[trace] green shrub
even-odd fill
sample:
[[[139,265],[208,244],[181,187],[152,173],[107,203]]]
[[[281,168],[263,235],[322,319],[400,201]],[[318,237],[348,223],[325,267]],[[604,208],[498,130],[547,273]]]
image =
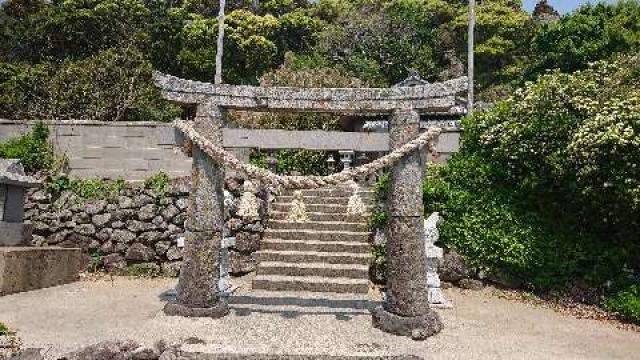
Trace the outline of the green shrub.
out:
[[[371,255],[369,271],[370,273],[370,278],[376,282],[383,283],[386,281],[386,275],[387,263],[386,259],[387,253],[387,247],[385,243],[380,245],[373,245],[371,248]]]
[[[58,175],[47,179],[44,188],[51,196],[54,199],[58,198],[64,191],[70,191],[78,197],[83,200],[108,199],[118,195],[126,185],[125,179],[110,180],[96,179],[71,179],[65,175]]]
[[[330,154],[336,159],[336,155],[328,152],[314,151],[302,149],[303,150],[283,150],[275,151],[276,165],[276,173],[281,174],[291,174],[296,173],[299,175],[327,175],[329,171],[327,161]],[[251,164],[264,168],[268,168],[267,159],[267,152],[257,151],[250,156],[250,160]],[[339,165],[340,161],[336,161],[336,171],[340,170]]]
[[[387,228],[389,221],[389,217],[388,213],[384,211],[377,210],[372,213],[370,220],[369,218],[369,227],[372,231],[378,229],[382,230]]]
[[[462,150],[443,168],[431,168],[423,189],[425,211],[440,211],[445,218],[441,231],[441,238],[446,245],[455,249],[477,268],[486,270],[505,281],[539,290],[562,287],[579,279],[597,287],[621,281],[624,269],[640,251],[638,237],[640,230],[640,169],[634,165],[640,162],[640,110],[640,92],[636,87],[640,73],[640,58],[624,58],[614,63],[597,63],[590,69],[570,75],[555,73],[543,76],[536,82],[517,92],[513,98],[486,112],[478,112],[464,120],[465,129],[462,140]]]
[[[170,183],[170,179],[168,175],[164,172],[160,172],[151,176],[145,180],[144,185],[145,188],[150,189],[157,193],[162,193],[165,189],[166,186]]]
[[[0,336],[8,335],[10,331],[8,327],[8,326],[1,322],[0,323]]]
[[[102,253],[98,250],[93,250],[90,254],[88,265],[88,271],[91,272],[97,272],[102,269],[104,265]]]
[[[634,285],[625,290],[620,292],[604,301],[603,305],[607,310],[618,313],[622,318],[633,323],[640,325],[640,285]]]
[[[388,198],[391,181],[390,173],[387,172],[381,176],[375,183],[373,188],[376,200],[380,201],[384,201]]]
[[[33,130],[29,133],[14,139],[12,139],[0,145],[0,158],[19,159],[24,167],[26,172],[31,173],[42,171],[46,171],[52,169],[54,162],[54,154],[48,142],[49,129],[41,122],[34,124]]]

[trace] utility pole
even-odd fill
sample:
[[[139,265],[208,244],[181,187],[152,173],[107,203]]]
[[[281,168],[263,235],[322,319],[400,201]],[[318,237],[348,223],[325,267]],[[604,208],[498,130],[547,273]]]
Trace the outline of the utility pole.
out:
[[[474,109],[474,36],[475,32],[476,12],[476,0],[469,0],[469,9],[468,32],[468,95],[467,106],[468,114],[472,113]]]
[[[223,53],[224,31],[225,9],[225,0],[220,0],[219,3],[218,28],[217,46],[216,59],[216,65],[214,83],[217,84],[222,84],[222,69]]]

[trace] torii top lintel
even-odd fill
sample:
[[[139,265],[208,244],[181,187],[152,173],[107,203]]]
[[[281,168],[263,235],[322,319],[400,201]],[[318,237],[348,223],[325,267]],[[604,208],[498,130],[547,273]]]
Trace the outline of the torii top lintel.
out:
[[[414,109],[420,113],[435,112],[446,112],[455,106],[455,94],[466,90],[467,78],[463,77],[438,83],[409,87],[379,88],[315,88],[267,87],[221,84],[216,85],[202,82],[187,80],[157,72],[154,72],[154,83],[160,88],[164,98],[182,104],[199,104],[210,103],[225,108],[257,111],[290,112],[310,112],[367,115],[386,115],[397,109]]]

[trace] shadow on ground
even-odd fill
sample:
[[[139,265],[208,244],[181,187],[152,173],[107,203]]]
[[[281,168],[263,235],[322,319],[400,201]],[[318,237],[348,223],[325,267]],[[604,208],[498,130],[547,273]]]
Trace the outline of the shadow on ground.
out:
[[[230,309],[236,316],[249,316],[256,313],[267,314],[278,314],[284,318],[292,319],[303,316],[324,315],[332,315],[338,320],[347,321],[352,320],[354,316],[370,315],[372,309],[380,305],[380,302],[366,299],[345,299],[313,298],[286,296],[253,296],[249,294],[247,295],[233,295],[227,298]],[[175,299],[175,292],[170,290],[161,294],[159,297],[161,301],[170,301]]]

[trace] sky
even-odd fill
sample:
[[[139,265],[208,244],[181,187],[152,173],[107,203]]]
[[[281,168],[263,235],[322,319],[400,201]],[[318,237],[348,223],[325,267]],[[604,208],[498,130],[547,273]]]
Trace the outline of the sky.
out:
[[[549,0],[548,3],[561,13],[565,13],[569,12],[573,10],[579,6],[590,2],[593,3],[599,2],[596,0]],[[532,11],[538,1],[536,0],[523,0],[525,7],[528,11]],[[602,0],[605,2],[610,3],[614,3],[618,0]]]

